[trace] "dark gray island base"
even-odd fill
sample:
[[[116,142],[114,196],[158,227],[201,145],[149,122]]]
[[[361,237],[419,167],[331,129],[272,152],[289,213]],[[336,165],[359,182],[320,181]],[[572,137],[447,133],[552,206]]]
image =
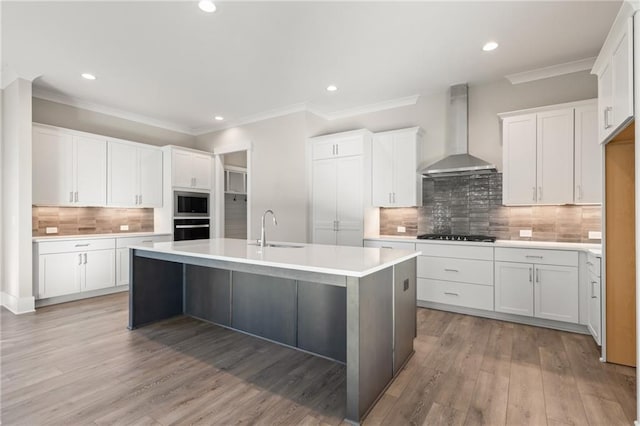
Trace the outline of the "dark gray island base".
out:
[[[346,364],[346,419],[352,422],[360,422],[413,353],[413,340],[416,335],[416,258],[412,257],[361,277],[318,272],[217,259],[140,248],[130,249],[130,293],[129,328],[133,329],[177,315],[186,315],[325,357]]]

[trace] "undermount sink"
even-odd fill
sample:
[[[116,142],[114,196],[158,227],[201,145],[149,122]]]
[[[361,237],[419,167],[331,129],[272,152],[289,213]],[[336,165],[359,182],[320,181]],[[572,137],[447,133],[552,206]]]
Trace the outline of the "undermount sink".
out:
[[[301,245],[283,244],[268,243],[264,245],[266,246],[264,247],[284,248],[300,248],[305,247]],[[260,245],[259,243],[249,243],[249,245],[257,246],[261,246]]]

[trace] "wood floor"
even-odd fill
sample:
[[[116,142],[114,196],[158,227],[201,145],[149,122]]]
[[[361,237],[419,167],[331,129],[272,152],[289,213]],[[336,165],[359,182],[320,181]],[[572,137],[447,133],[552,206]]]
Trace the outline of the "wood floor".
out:
[[[118,294],[39,309],[37,313],[15,316],[3,309],[1,315],[1,420],[4,425],[171,424],[342,424],[345,411],[345,366],[188,318],[181,317],[133,331],[127,331],[127,294]],[[366,418],[365,425],[393,425],[416,424],[443,425],[481,424],[492,425],[630,425],[635,418],[635,369],[599,363],[596,346],[590,337],[419,308],[415,355]]]

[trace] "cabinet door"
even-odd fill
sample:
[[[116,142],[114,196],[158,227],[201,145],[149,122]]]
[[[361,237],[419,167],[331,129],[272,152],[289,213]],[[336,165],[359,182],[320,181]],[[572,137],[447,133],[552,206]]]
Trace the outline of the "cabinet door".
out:
[[[73,170],[73,143],[72,136],[58,132],[48,131],[44,129],[34,128],[33,132],[32,149],[33,168],[32,181],[32,204],[37,205],[57,205],[61,206],[73,204],[73,195],[74,190],[72,168]]]
[[[107,149],[106,140],[83,137],[74,137],[74,143],[76,155],[75,162],[76,178],[77,204],[84,206],[105,206],[107,201],[106,193],[107,191]]]
[[[83,253],[83,262],[85,269],[81,291],[86,291],[111,287],[115,286],[115,250],[101,250],[91,251]]]
[[[139,205],[142,207],[162,207],[163,201],[162,193],[163,177],[163,162],[162,151],[158,149],[137,148],[139,164],[138,172],[139,190]]]
[[[336,171],[337,179],[336,211],[337,227],[337,245],[357,246],[362,247],[364,234],[363,229],[363,187],[362,156],[347,157],[336,159],[337,167]]]
[[[612,126],[613,94],[613,75],[611,61],[603,66],[604,67],[598,77],[598,132],[600,144],[601,143],[605,142],[614,129]]]
[[[193,187],[200,189],[211,189],[211,167],[212,161],[210,156],[206,155],[197,154],[193,154],[192,161],[194,183]]]
[[[394,163],[394,182],[393,197],[394,205],[398,207],[410,207],[419,205],[417,197],[417,185],[418,181],[417,170],[417,136],[415,132],[409,132],[405,133],[396,133],[394,136],[394,155],[393,159]]]
[[[622,35],[613,52],[612,60],[613,84],[613,108],[612,125],[611,129],[618,129],[621,125],[629,120],[633,115],[633,30],[633,18],[628,18],[627,29]]]
[[[579,290],[578,273],[576,267],[572,267],[545,265],[535,265],[535,293],[535,317],[574,323],[579,323]]]
[[[374,206],[379,206],[384,207],[393,205],[392,196],[394,189],[394,140],[393,135],[388,134],[374,135],[372,147],[372,202]]]
[[[599,143],[598,139],[597,124],[597,105],[582,106],[575,109],[575,120],[574,124],[575,134],[575,178],[574,199],[576,204],[598,204],[602,202],[602,148]]]
[[[530,114],[505,118],[503,122],[503,204],[508,205],[530,205],[536,203],[536,114]]]
[[[129,249],[125,247],[116,249],[116,285],[129,285]]]
[[[136,184],[137,166],[137,150],[135,146],[110,141],[108,144],[108,198],[107,203],[109,206],[132,207],[137,207],[137,202],[138,189]]]
[[[82,266],[83,259],[81,253],[56,253],[56,254],[39,255],[38,284],[38,298],[40,299],[65,295],[80,292],[80,270]]]
[[[312,243],[336,245],[336,232],[337,184],[337,160],[333,159],[325,159],[313,161],[312,180],[312,206],[313,228]]]
[[[326,140],[319,142],[313,142],[311,147],[312,155],[312,160],[328,159],[335,156],[336,146],[336,140]]]
[[[190,152],[176,150],[172,150],[172,179],[174,187],[183,187],[188,188],[192,187],[193,181],[191,154]]]
[[[533,316],[534,312],[533,293],[533,276],[534,272],[532,264],[501,262],[495,262],[495,310],[498,312],[529,316]]]
[[[600,278],[590,274],[589,279],[589,289],[587,306],[588,316],[587,314],[588,321],[587,325],[593,337],[598,345],[601,345],[601,317],[602,313],[601,296],[601,283]]]
[[[537,204],[573,204],[573,185],[574,173],[573,169],[574,161],[573,108],[541,113],[537,114]]]

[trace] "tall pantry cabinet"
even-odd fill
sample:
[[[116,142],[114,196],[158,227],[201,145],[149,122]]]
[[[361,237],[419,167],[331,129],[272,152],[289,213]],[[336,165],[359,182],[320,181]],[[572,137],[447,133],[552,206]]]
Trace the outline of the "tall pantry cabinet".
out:
[[[313,138],[308,141],[308,160],[310,173],[311,237],[311,243],[353,246],[361,246],[365,233],[371,233],[379,224],[372,218],[375,214],[371,205],[371,144],[372,134],[366,130],[353,131]]]

